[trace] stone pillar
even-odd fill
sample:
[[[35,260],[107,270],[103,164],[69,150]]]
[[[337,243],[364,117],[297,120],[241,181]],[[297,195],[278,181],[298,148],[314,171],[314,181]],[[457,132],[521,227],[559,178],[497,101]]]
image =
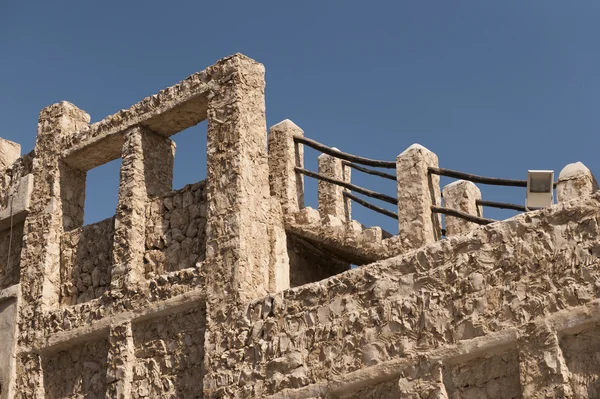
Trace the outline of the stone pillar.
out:
[[[561,170],[556,188],[557,198],[557,202],[565,202],[581,196],[589,195],[598,190],[598,185],[590,170],[581,162],[575,162],[567,165]]]
[[[319,180],[318,183],[318,208],[321,218],[328,215],[336,217],[344,221],[349,221],[351,216],[347,201],[342,193],[348,190],[338,185]],[[350,173],[349,168],[345,169],[341,159],[325,154],[321,154],[318,158],[318,170],[319,174],[341,181],[350,182]]]
[[[81,186],[81,179],[73,177],[75,172],[61,164],[60,155],[62,148],[61,143],[65,137],[89,126],[90,116],[70,103],[62,102],[47,107],[40,112],[35,150],[36,157],[33,163],[34,186],[30,202],[30,211],[25,223],[24,231],[25,241],[21,256],[21,265],[27,265],[27,269],[21,273],[21,311],[23,323],[22,330],[31,335],[39,333],[35,319],[42,313],[41,308],[58,306],[60,282],[60,244],[65,217],[78,222],[83,219],[76,214],[69,215],[73,208],[67,207],[63,213],[63,198],[66,191],[86,191]],[[68,204],[69,198],[64,200]]]
[[[172,178],[174,151],[174,145],[171,140],[137,125],[126,132],[122,153],[118,202],[115,218],[115,229],[113,249],[113,265],[111,283],[113,287],[120,288],[141,282],[144,277],[144,270],[143,259],[145,248],[146,204],[149,198],[170,192],[172,188]]]
[[[344,212],[345,210],[344,220],[349,224],[352,220],[352,200],[346,197],[343,197],[344,201]],[[351,168],[348,166],[343,164],[343,181],[350,183],[351,181]],[[343,189],[344,192],[351,192],[347,189]]]
[[[281,204],[281,208],[285,215],[290,215],[295,213],[304,207],[304,176],[295,172],[295,167],[304,168],[304,150],[302,144],[295,144],[293,136],[304,136],[304,132],[290,120],[286,119],[270,128],[268,139],[268,153],[270,185],[270,191],[272,196],[277,198]]]
[[[518,344],[520,367],[520,381],[524,398],[559,398],[572,397],[572,390],[569,384],[570,373],[566,365],[558,340],[556,331],[542,321],[541,323],[528,323],[519,330]]]
[[[453,209],[467,213],[474,216],[482,217],[482,207],[477,205],[476,201],[481,199],[481,193],[478,187],[473,182],[462,180],[458,180],[444,187],[443,192],[443,199],[445,208]],[[445,216],[446,236],[453,236],[466,233],[479,226],[478,225],[460,218],[449,216]]]
[[[214,65],[214,86],[209,95],[207,145],[207,248],[206,263],[210,270],[207,283],[209,302],[215,301],[215,307],[226,302],[248,301],[268,293],[271,244],[269,236],[269,224],[283,222],[279,220],[270,220],[269,168],[265,142],[266,130],[264,88],[264,66],[244,56],[236,55]]]
[[[409,249],[415,249],[440,239],[441,235],[441,227],[439,215],[431,211],[431,205],[440,206],[440,189],[439,176],[427,173],[429,167],[438,167],[438,159],[435,153],[418,144],[413,144],[396,158],[396,169],[398,189],[398,210],[399,236],[404,248]]]
[[[17,304],[18,286],[14,285],[6,289],[0,291],[0,385],[0,399],[7,399],[14,398],[14,389],[16,374],[15,366],[17,309]]]
[[[398,382],[398,388],[397,397],[402,398],[430,398],[447,399],[448,397],[445,386],[443,382],[442,367],[441,361],[433,361],[423,358],[415,361],[415,365],[410,366],[402,372]]]
[[[109,334],[109,349],[107,361],[108,366],[107,373],[107,398],[116,399],[127,399],[131,398],[131,389],[133,378],[133,368],[135,359],[134,346],[131,325],[130,321],[122,324],[111,327]]]
[[[20,144],[1,138],[0,139],[0,170],[4,170],[15,162],[20,156],[21,152],[21,148]]]
[[[43,373],[41,356],[37,353],[25,352],[17,356],[17,373],[16,371],[17,381],[14,398],[17,399],[37,399],[46,397],[43,382]]]

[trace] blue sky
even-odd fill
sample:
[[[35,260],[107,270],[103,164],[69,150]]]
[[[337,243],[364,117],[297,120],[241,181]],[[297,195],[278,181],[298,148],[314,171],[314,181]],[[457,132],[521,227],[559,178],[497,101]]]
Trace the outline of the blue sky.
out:
[[[599,172],[600,78],[600,2],[590,0],[564,1],[421,1],[358,2],[348,1],[169,2],[159,1],[119,1],[3,2],[0,6],[0,103],[1,137],[22,143],[24,154],[34,147],[38,112],[45,106],[66,99],[88,112],[95,122],[168,86],[230,54],[241,52],[265,64],[267,73],[266,101],[268,127],[288,117],[304,129],[307,136],[342,150],[374,158],[391,160],[415,141],[437,153],[442,167],[489,176],[525,179],[527,169],[554,169],[557,173],[569,162],[582,161],[594,172]],[[174,136],[178,149],[175,173],[175,188],[205,178],[205,123]],[[85,222],[97,221],[114,214],[117,194],[118,161],[89,172]],[[481,186],[484,199],[524,203],[524,189]],[[366,225],[381,225],[395,234],[396,222],[355,205],[355,217]],[[369,188],[393,194],[395,183],[355,173],[353,181]],[[316,206],[315,185],[307,181],[307,204]],[[502,219],[514,213],[485,208],[485,216]],[[307,150],[307,167],[314,168],[317,154]]]

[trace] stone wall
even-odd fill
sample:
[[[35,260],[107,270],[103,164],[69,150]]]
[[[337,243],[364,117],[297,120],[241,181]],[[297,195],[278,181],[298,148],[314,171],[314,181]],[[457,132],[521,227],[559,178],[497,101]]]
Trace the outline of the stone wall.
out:
[[[0,231],[0,290],[8,287],[19,282],[21,253],[23,245],[23,232],[24,224],[20,223],[13,226],[12,233],[12,241],[11,238],[11,232],[10,228]],[[10,256],[9,253],[9,246],[10,248]]]
[[[108,347],[108,339],[99,339],[78,344],[74,347],[44,356],[43,365],[45,399],[76,399],[80,398],[93,399],[105,399],[107,385],[106,378]]]
[[[10,193],[9,189],[12,184],[18,183],[21,178],[32,172],[32,165],[35,153],[31,152],[16,160],[5,172],[0,175],[0,209],[7,208],[9,204]]]
[[[571,373],[571,386],[573,390],[574,397],[581,398],[600,398],[600,333],[599,326],[597,325],[591,328],[572,335],[567,335],[562,338],[560,343],[562,351],[564,354],[566,364]]]
[[[206,316],[205,309],[201,307],[195,309],[137,323],[133,327],[133,333],[135,352],[135,361],[133,373],[132,398],[177,398],[203,398],[202,380],[203,376],[205,323]]]
[[[206,247],[206,204],[205,181],[189,185],[161,197],[153,199],[146,205],[146,234],[144,263],[147,276],[154,276],[192,267],[205,259]]]
[[[12,355],[14,353],[15,337],[15,320],[17,312],[17,301],[15,297],[4,297],[0,296],[0,358],[3,361],[0,361],[0,399],[12,399],[10,383],[12,370],[14,367],[14,359]]]
[[[114,217],[64,233],[61,240],[61,303],[65,305],[72,305],[82,303],[100,297],[107,289],[110,284],[112,261],[111,255],[114,231]]]
[[[515,349],[504,353],[496,354],[491,354],[458,364],[448,365],[443,372],[444,384],[449,398],[508,399],[517,399],[522,397],[522,390],[520,385],[519,362],[518,353]]]
[[[593,271],[600,264],[599,215],[599,194],[574,205],[566,204],[532,214],[524,214],[505,222],[492,224],[466,235],[440,241],[408,254],[349,271],[326,280],[296,288],[251,304],[248,309],[227,315],[228,324],[237,326],[237,333],[218,337],[221,346],[215,349],[224,353],[209,368],[217,370],[210,380],[229,381],[232,397],[250,397],[272,394],[286,388],[296,388],[327,380],[332,375],[342,375],[395,358],[409,357],[416,352],[428,351],[521,325],[548,313],[590,302],[600,294],[600,289]],[[251,384],[232,378],[237,373],[262,377]],[[225,360],[231,358],[244,360],[232,365]],[[238,336],[248,337],[240,348]],[[553,276],[550,288],[548,275]]]
[[[91,126],[89,115],[67,102],[52,105],[41,111],[34,159],[31,163],[31,202],[24,221],[20,269],[18,284],[0,293],[11,300],[17,314],[2,312],[3,324],[17,326],[14,349],[1,347],[15,363],[8,371],[16,398],[281,398],[340,399],[414,397],[593,397],[598,395],[597,327],[600,323],[600,196],[574,186],[564,192],[587,196],[519,216],[439,241],[437,217],[431,213],[431,204],[438,204],[439,182],[426,173],[438,160],[422,146],[412,146],[397,159],[397,175],[411,186],[399,207],[401,235],[389,237],[378,227],[367,228],[339,212],[343,194],[337,191],[335,213],[302,207],[301,179],[296,179],[293,135],[299,132],[289,122],[282,142],[270,148],[288,157],[269,171],[265,145],[264,66],[237,54]],[[207,180],[170,193],[173,144],[168,137],[207,118]],[[118,202],[114,218],[81,228],[84,172],[117,158],[122,159]],[[16,170],[26,171],[25,160],[17,161]],[[344,271],[351,263],[362,267]],[[275,183],[288,181],[280,191]]]

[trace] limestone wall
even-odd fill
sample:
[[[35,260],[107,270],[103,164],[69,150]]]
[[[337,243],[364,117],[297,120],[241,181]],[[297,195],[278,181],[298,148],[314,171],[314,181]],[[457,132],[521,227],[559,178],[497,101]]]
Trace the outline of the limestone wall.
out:
[[[565,335],[560,342],[561,348],[565,356],[566,365],[569,369],[571,373],[571,386],[575,397],[588,398],[593,398],[600,397],[600,330],[598,324],[576,334]]]
[[[519,216],[506,222],[489,225],[470,234],[438,242],[408,254],[349,271],[324,281],[296,288],[251,304],[248,309],[228,314],[229,324],[238,326],[236,334],[228,334],[215,339],[223,345],[215,350],[224,352],[210,367],[215,373],[211,378],[230,382],[230,389],[243,397],[260,396],[325,381],[333,375],[342,375],[395,358],[411,356],[416,352],[430,351],[527,323],[548,313],[590,302],[600,294],[594,270],[600,264],[599,215],[600,196],[596,195],[575,206],[560,205],[548,210]],[[263,381],[233,382],[234,373],[263,377]],[[230,358],[244,359],[233,365],[226,362]]]
[[[203,181],[185,187],[162,197],[151,200],[146,207],[146,235],[144,261],[146,276],[154,276],[195,266],[196,263],[204,260],[206,251],[206,209],[205,182]]]
[[[443,372],[444,384],[449,398],[509,399],[517,399],[522,397],[522,389],[520,383],[519,362],[518,353],[515,349],[499,354],[492,354],[462,363],[448,365]]]
[[[204,352],[205,318],[205,308],[197,308],[192,310],[149,320],[138,323],[133,326],[133,333],[135,353],[135,362],[133,370],[132,399],[142,398],[203,398],[202,387]]]
[[[67,305],[82,303],[101,296],[107,289],[110,284],[110,280],[112,265],[112,247],[114,232],[114,217],[64,233],[61,240],[61,303]]]
[[[34,161],[30,167],[31,204],[23,214],[21,258],[21,274],[11,270],[0,284],[9,285],[11,309],[2,313],[4,325],[17,326],[16,349],[0,347],[15,364],[0,371],[14,383],[14,398],[272,398],[339,399],[415,397],[461,398],[466,397],[593,397],[598,395],[598,326],[600,322],[600,195],[574,185],[565,193],[587,196],[523,215],[441,240],[431,205],[439,199],[438,181],[426,172],[438,160],[422,146],[412,146],[397,159],[397,174],[415,195],[399,204],[401,234],[391,237],[377,227],[367,228],[352,219],[342,193],[335,191],[335,207],[303,208],[302,179],[297,177],[294,136],[300,129],[286,122],[269,142],[284,163],[269,162],[265,147],[264,66],[241,55],[235,55],[91,126],[89,115],[66,101],[46,107],[40,114]],[[173,144],[168,137],[207,118],[207,180],[170,193]],[[114,218],[81,228],[85,172],[116,158],[122,159],[118,203]],[[13,167],[16,173],[26,173],[28,161],[21,159]],[[0,252],[7,238],[0,233]],[[344,271],[351,263],[361,267]]]
[[[19,282],[20,272],[20,260],[23,243],[23,231],[24,225],[22,222],[13,226],[12,233],[12,241],[11,238],[11,232],[10,228],[0,231],[0,290],[8,287]],[[9,252],[9,246],[10,248],[10,255]]]
[[[45,355],[43,359],[43,364],[45,399],[74,399],[79,398],[100,399],[105,397],[107,387],[106,376],[107,364],[108,342],[105,338],[91,341],[85,342],[68,349]]]
[[[17,159],[5,172],[0,174],[0,210],[9,206],[10,191],[9,190],[11,184],[17,183],[21,178],[32,172],[32,164],[34,157],[34,153],[32,152]]]

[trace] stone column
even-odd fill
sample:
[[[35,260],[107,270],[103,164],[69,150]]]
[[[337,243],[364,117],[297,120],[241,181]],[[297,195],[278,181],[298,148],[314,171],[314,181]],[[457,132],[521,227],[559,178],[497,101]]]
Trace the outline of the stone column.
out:
[[[127,322],[116,326],[112,326],[109,333],[109,349],[107,361],[108,368],[107,371],[107,398],[116,399],[127,399],[131,398],[131,387],[133,379],[133,369],[135,357],[131,323]]]
[[[141,282],[144,277],[144,271],[143,258],[145,250],[146,206],[149,198],[170,192],[172,188],[172,178],[174,151],[174,145],[171,140],[137,125],[126,132],[122,153],[118,202],[115,218],[115,229],[113,249],[113,265],[111,283],[114,288],[120,288]]]
[[[581,196],[589,195],[598,190],[598,185],[590,170],[581,162],[575,162],[567,165],[561,170],[556,188],[557,198],[557,202],[565,202]]]
[[[42,360],[40,355],[36,353],[25,352],[17,355],[17,385],[14,397],[16,399],[38,399],[46,397],[43,382],[43,377]]]
[[[481,193],[478,187],[473,182],[462,180],[458,180],[444,187],[443,192],[443,199],[445,208],[453,209],[467,213],[474,216],[482,217],[482,207],[477,205],[476,201],[481,199]],[[452,236],[466,233],[479,226],[478,225],[460,218],[449,216],[445,216],[446,236]]]
[[[572,397],[572,390],[569,384],[570,373],[566,365],[558,340],[556,331],[543,322],[537,323],[528,323],[519,330],[518,344],[520,367],[520,381],[524,398],[559,398]]]
[[[20,156],[21,152],[21,148],[20,144],[1,138],[0,139],[0,170],[3,170],[14,163]]]
[[[318,183],[318,208],[321,218],[330,215],[345,221],[349,221],[351,216],[347,201],[342,193],[348,190],[338,185],[319,180]],[[345,170],[341,159],[332,156],[327,154],[321,154],[318,158],[318,170],[319,174],[341,181],[350,182],[350,169]]]
[[[396,158],[396,167],[398,190],[398,210],[399,236],[404,248],[409,249],[418,248],[441,238],[441,227],[439,214],[433,213],[430,206],[440,206],[440,189],[439,176],[427,173],[429,167],[438,167],[438,160],[437,155],[419,144],[413,144]]]
[[[207,248],[206,263],[210,270],[207,286],[209,300],[217,303],[245,301],[265,295],[268,291],[271,242],[269,235],[269,224],[283,222],[269,218],[270,210],[269,169],[265,142],[266,130],[264,88],[264,66],[244,56],[238,55],[224,60],[214,66],[214,87],[209,95],[208,110],[207,155]]]
[[[415,365],[409,367],[402,372],[398,382],[398,391],[397,393],[399,398],[430,398],[447,399],[448,395],[443,381],[442,370],[442,365],[440,361],[433,361],[424,359],[415,359]]]
[[[65,221],[70,220],[79,223],[83,220],[78,211],[72,211],[77,207],[66,207],[63,212],[63,202],[68,203],[71,199],[64,199],[66,192],[85,192],[84,182],[78,177],[81,171],[75,171],[60,163],[61,141],[66,137],[89,126],[90,116],[70,103],[62,102],[47,107],[40,112],[35,150],[36,157],[33,163],[34,186],[30,202],[30,211],[25,223],[24,231],[25,241],[21,256],[21,265],[27,265],[27,269],[21,273],[22,306],[21,311],[23,323],[22,327],[23,335],[40,333],[35,320],[42,313],[40,308],[54,307],[58,305],[60,284],[60,243]]]
[[[295,213],[304,207],[304,176],[295,172],[295,167],[304,168],[304,150],[302,144],[295,144],[293,136],[304,136],[304,132],[290,120],[286,119],[270,128],[268,139],[268,154],[270,185],[270,191],[272,196],[277,198],[281,204],[281,208],[285,215],[290,215]]]

